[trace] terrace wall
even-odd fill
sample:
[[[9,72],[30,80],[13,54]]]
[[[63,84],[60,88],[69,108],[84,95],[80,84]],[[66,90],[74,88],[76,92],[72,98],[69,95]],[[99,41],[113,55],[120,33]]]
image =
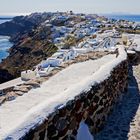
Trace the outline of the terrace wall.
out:
[[[50,114],[42,124],[38,125],[22,138],[20,139],[27,140],[33,140],[31,139],[38,140],[74,140],[76,139],[77,131],[79,127],[80,122],[83,121],[87,124],[91,133],[94,134],[100,131],[103,127],[106,121],[107,117],[111,111],[113,107],[113,105],[117,102],[118,98],[122,95],[127,88],[128,70],[128,64],[127,60],[124,60],[112,70],[110,75],[108,78],[101,82],[93,85],[91,89],[87,92],[84,92],[77,96],[76,96],[74,100],[71,100],[66,103],[66,105],[61,108],[58,109],[54,112]]]

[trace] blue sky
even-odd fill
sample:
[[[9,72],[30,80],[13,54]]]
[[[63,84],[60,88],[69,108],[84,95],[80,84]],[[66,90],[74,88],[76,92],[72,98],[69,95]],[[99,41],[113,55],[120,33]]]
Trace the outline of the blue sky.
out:
[[[0,0],[0,15],[6,15],[18,13],[29,13],[33,12],[54,11],[66,11],[73,10],[74,12],[93,13],[122,13],[127,14],[125,13],[136,14],[140,14],[140,0]]]

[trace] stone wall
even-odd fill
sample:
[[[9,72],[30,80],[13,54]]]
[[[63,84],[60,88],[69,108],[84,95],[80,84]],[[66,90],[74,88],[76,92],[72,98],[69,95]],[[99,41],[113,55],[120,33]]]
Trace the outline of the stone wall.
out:
[[[130,64],[136,65],[140,63],[140,52],[137,51],[133,51],[136,53],[128,53],[128,59]]]
[[[38,125],[22,138],[20,139],[27,140],[33,140],[31,139],[38,140],[75,140],[76,138],[78,128],[81,121],[85,121],[85,122],[89,127],[90,133],[94,134],[100,131],[103,127],[108,115],[111,111],[115,103],[121,95],[123,91],[127,89],[128,69],[128,64],[127,60],[125,60],[112,70],[110,77],[102,82],[92,86],[92,87],[89,91],[85,93],[81,93],[80,95],[76,96],[74,100],[68,101],[65,106],[56,110],[55,112],[51,113],[41,125]]]

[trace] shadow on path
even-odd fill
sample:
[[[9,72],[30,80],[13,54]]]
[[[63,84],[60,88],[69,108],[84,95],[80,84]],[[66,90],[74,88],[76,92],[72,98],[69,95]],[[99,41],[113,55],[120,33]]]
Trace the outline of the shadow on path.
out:
[[[119,103],[116,104],[113,111],[109,117],[107,122],[103,130],[99,133],[94,136],[94,140],[128,140],[128,134],[131,126],[135,125],[133,121],[133,119],[135,116],[139,106],[140,102],[140,98],[138,86],[137,82],[133,74],[132,66],[130,66],[129,71],[129,81],[128,92],[123,94],[122,98],[120,99]]]

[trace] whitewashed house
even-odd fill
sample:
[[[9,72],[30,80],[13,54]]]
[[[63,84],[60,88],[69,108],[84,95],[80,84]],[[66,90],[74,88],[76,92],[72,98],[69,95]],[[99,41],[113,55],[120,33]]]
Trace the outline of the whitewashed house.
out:
[[[35,79],[36,77],[36,73],[37,75],[36,71],[28,70],[21,72],[21,79],[27,81],[25,80]]]
[[[72,50],[60,50],[56,52],[56,53],[51,56],[53,57],[51,57],[46,60],[43,61],[38,65],[42,67],[41,68],[53,67],[57,67],[60,66],[60,65],[62,62],[70,60],[75,58],[76,56],[76,52],[75,54],[74,50],[70,49]]]
[[[80,39],[84,37],[86,35],[84,33],[80,31],[76,31],[74,34],[75,38]]]
[[[67,61],[71,60],[75,58],[77,54],[76,53],[73,49],[67,50],[68,49],[64,49],[59,51],[59,52],[63,53],[63,61]],[[56,57],[60,59],[60,55],[59,57]]]
[[[91,48],[87,47],[89,48],[73,48],[73,50],[78,54],[76,55],[83,54],[93,51],[94,50],[90,47]]]
[[[59,38],[55,38],[53,42],[56,44],[61,43],[64,39],[64,37],[57,37]]]
[[[96,48],[97,48],[100,43],[97,39],[90,39],[86,41],[91,45],[89,46],[93,46],[91,47],[95,49]]]

